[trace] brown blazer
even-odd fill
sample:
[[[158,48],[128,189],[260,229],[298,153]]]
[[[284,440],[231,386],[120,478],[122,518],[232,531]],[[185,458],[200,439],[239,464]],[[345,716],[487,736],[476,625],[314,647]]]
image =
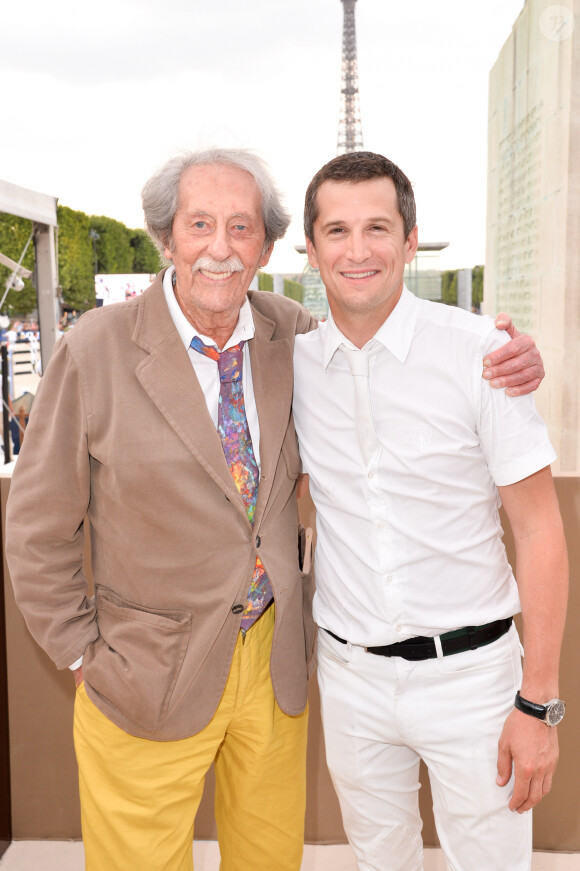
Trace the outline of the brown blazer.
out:
[[[293,382],[292,357],[295,334],[311,330],[315,323],[304,307],[272,293],[250,293],[256,333],[250,344],[253,383],[260,424],[261,473],[254,526],[250,525],[195,373],[165,303],[161,273],[142,297],[87,313],[57,346],[37,393],[24,445],[15,467],[7,513],[7,555],[17,600],[32,634],[60,668],[66,668],[84,653],[83,671],[88,695],[106,716],[130,734],[161,740],[177,739],[197,733],[209,722],[223,693],[241,620],[232,608],[244,602],[258,552],[271,580],[277,614],[269,669],[278,705],[290,716],[303,711],[307,696],[307,666],[314,640],[311,612],[311,577],[300,573],[295,487],[300,461],[291,412]],[[83,517],[90,522],[95,597],[88,598],[83,568]]]

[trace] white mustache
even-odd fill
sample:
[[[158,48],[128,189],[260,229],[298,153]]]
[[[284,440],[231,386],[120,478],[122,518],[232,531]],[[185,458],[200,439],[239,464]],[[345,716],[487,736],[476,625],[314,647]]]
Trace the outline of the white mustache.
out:
[[[230,273],[243,271],[244,267],[238,256],[234,255],[222,261],[216,261],[207,256],[202,256],[192,265],[192,272],[196,272],[202,270],[214,273],[230,272]]]

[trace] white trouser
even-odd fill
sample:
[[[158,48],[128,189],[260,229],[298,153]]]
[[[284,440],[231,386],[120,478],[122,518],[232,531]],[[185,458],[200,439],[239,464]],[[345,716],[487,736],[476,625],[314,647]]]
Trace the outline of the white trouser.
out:
[[[532,812],[518,814],[507,809],[514,783],[502,788],[496,786],[498,739],[521,683],[521,647],[514,625],[507,634],[490,645],[442,658],[415,662],[369,654],[361,647],[340,643],[320,630],[318,676],[328,764],[341,807],[345,829],[356,856],[358,871],[421,871],[423,855],[418,799],[420,757],[425,761],[429,771],[437,830],[450,871],[530,871]]]

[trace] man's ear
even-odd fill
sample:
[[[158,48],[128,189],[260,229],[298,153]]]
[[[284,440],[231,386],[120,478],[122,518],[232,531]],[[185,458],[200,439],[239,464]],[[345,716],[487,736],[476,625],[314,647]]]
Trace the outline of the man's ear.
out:
[[[259,262],[260,269],[267,265],[269,261],[274,247],[274,243],[272,243],[267,250],[263,253]]]
[[[418,246],[418,227],[415,226],[408,236],[405,243],[405,263],[410,264],[415,257]]]
[[[306,241],[306,248],[309,262],[312,267],[316,269],[318,268],[318,260],[316,254],[315,248],[313,242],[307,238]]]

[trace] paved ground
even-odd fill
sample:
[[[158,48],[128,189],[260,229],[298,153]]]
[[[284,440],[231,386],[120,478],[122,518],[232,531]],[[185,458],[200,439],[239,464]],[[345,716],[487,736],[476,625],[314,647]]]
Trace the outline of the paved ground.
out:
[[[16,841],[9,848],[0,862],[0,871],[83,871],[84,865],[82,844],[78,842],[46,841]],[[306,846],[302,871],[356,871],[353,854],[348,846]],[[580,871],[580,854],[534,853],[533,871]],[[219,860],[219,852],[214,842],[196,842],[194,848],[195,871],[217,871]],[[446,871],[443,857],[439,850],[430,849],[425,852],[424,871]]]

